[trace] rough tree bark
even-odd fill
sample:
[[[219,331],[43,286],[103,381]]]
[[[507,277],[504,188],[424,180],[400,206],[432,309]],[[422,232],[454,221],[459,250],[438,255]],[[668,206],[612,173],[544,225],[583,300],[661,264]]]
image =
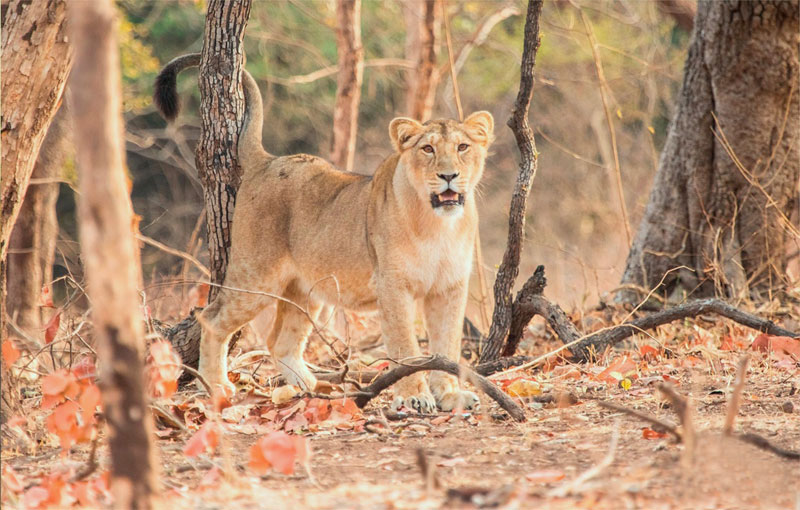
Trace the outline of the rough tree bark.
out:
[[[199,85],[201,96],[201,139],[196,150],[196,165],[204,190],[210,260],[211,283],[222,284],[227,267],[231,239],[230,235],[237,192],[241,182],[241,169],[237,160],[238,144],[238,134],[242,125],[244,110],[244,95],[241,89],[241,70],[244,64],[243,41],[244,32],[251,9],[251,0],[233,2],[222,0],[210,0],[208,6],[201,61],[199,69]],[[212,286],[209,295],[209,302],[215,297],[219,288]]]
[[[71,121],[66,102],[63,102],[49,128],[39,153],[26,194],[12,232],[7,258],[8,276],[6,303],[8,316],[27,338],[40,339],[45,320],[40,303],[42,288],[51,284],[58,225],[55,208],[60,185],[54,181],[59,178],[71,144]]]
[[[71,105],[78,114],[74,116],[76,148],[80,185],[79,219],[82,257],[85,265],[99,360],[101,390],[111,452],[112,491],[116,508],[139,509],[153,508],[158,490],[152,433],[152,422],[144,389],[144,326],[136,284],[139,280],[140,269],[136,262],[138,248],[132,232],[132,208],[125,177],[124,129],[121,112],[121,83],[115,11],[110,0],[72,1],[69,6],[70,37],[75,45],[75,66],[70,83]]]
[[[59,105],[72,61],[72,46],[67,43],[65,20],[66,2],[62,0],[36,1],[10,0],[2,4],[1,54],[3,69],[0,86],[2,90],[0,127],[2,151],[0,179],[0,296],[6,296],[6,256],[12,228],[20,209],[39,150],[50,123]],[[0,299],[0,335],[4,335],[6,318],[5,299]]]
[[[333,123],[333,137],[331,159],[334,165],[347,171],[352,171],[355,153],[359,106],[364,64],[364,51],[361,40],[361,0],[337,0],[336,6],[337,20],[337,49],[339,66]]]
[[[244,65],[243,38],[251,7],[251,0],[233,2],[222,0],[210,0],[208,6],[199,76],[201,99],[201,139],[196,150],[196,164],[203,185],[207,225],[211,279],[212,284],[222,284],[228,264],[235,199],[241,180],[241,171],[238,161],[238,134],[242,126],[244,110],[244,97],[241,87],[241,71]],[[170,340],[186,365],[196,368],[198,363],[201,328],[193,314],[169,329],[160,332]],[[212,285],[209,292],[209,303],[217,295],[219,288]],[[228,346],[232,349],[239,337],[235,335]],[[185,375],[183,381],[192,377]]]
[[[743,0],[703,1],[699,3],[676,114],[672,122],[643,219],[630,252],[621,282],[651,289],[662,285],[659,291],[679,299],[686,294],[758,298],[782,286],[785,277],[787,241],[798,238],[798,228],[790,223],[791,212],[797,205],[797,187],[800,174],[800,89],[797,33],[800,29],[797,0],[777,2]],[[636,297],[630,290],[620,298],[633,301]]]
[[[404,16],[406,27],[406,40],[405,51],[406,59],[414,63],[414,69],[407,73],[406,84],[406,115],[421,121],[429,120],[432,112],[439,75],[436,65],[439,49],[439,31],[441,23],[441,9],[438,0],[408,0],[403,3]]]
[[[507,123],[514,133],[521,156],[519,173],[515,184],[510,207],[508,240],[506,250],[501,264],[498,270],[494,287],[495,307],[489,333],[479,360],[483,363],[497,359],[503,348],[512,320],[512,296],[511,291],[519,271],[520,254],[523,240],[527,197],[537,169],[538,156],[532,131],[528,123],[528,113],[533,94],[535,59],[540,42],[539,31],[539,18],[542,7],[542,0],[530,0],[528,5],[524,33],[524,41],[521,68],[520,87],[511,117]]]

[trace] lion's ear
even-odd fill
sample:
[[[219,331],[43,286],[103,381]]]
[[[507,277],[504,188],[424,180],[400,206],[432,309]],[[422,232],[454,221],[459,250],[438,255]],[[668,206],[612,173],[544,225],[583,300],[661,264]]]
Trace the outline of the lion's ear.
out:
[[[390,137],[395,148],[399,152],[408,147],[408,143],[413,137],[421,132],[423,128],[422,124],[410,118],[399,117],[392,120],[389,126],[389,131]]]
[[[487,111],[479,111],[472,114],[465,119],[463,123],[472,138],[479,143],[486,147],[491,144],[494,138],[493,133],[494,123],[493,116]]]

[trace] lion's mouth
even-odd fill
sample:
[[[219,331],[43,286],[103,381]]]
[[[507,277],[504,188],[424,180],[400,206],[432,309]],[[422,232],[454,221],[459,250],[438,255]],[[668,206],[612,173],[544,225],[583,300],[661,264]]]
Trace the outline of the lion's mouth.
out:
[[[449,189],[439,194],[431,193],[431,203],[433,208],[436,208],[444,206],[464,205],[464,196],[465,195]]]

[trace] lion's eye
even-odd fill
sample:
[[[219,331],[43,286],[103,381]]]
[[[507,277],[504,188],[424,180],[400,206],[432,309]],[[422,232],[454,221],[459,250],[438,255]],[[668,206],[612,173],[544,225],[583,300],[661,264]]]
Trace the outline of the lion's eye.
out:
[[[430,145],[426,145],[422,147],[422,150],[426,153],[431,154],[434,152],[434,148]]]
[[[465,143],[461,143],[460,145],[459,143],[458,150],[459,152],[463,152],[467,150],[469,147],[469,145]]]

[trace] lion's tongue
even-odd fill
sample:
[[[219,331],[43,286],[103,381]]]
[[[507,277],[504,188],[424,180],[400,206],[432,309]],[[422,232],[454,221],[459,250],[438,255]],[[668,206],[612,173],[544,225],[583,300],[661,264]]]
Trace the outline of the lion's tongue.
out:
[[[439,200],[443,202],[446,201],[454,201],[458,199],[458,193],[452,190],[448,190],[438,195]]]

